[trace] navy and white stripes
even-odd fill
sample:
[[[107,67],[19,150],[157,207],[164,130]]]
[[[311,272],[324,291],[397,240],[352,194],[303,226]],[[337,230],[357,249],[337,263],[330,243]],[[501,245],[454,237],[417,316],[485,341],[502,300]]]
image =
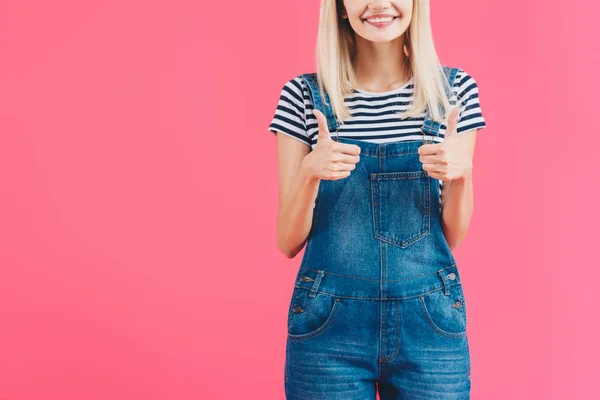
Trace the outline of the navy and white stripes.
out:
[[[412,78],[403,86],[390,91],[377,93],[360,90],[356,90],[343,100],[349,108],[352,117],[344,122],[337,133],[343,137],[377,143],[414,140],[423,140],[421,129],[426,113],[410,119],[399,119],[397,113],[408,109],[412,101],[414,85]],[[317,120],[312,112],[314,108],[307,89],[299,75],[285,83],[281,91],[279,101],[268,130],[275,134],[279,132],[292,137],[313,148],[317,143],[318,125]],[[452,91],[461,106],[461,111],[457,127],[458,135],[474,129],[486,128],[479,101],[479,93],[476,81],[463,70],[459,68]],[[426,137],[442,143],[446,126],[442,123],[438,137]]]

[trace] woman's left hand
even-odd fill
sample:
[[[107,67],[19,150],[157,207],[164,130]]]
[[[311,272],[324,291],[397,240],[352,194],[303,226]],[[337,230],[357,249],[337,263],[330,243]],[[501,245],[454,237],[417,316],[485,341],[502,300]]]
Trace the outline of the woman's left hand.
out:
[[[449,113],[447,127],[444,136],[444,140],[442,143],[426,144],[419,147],[418,151],[420,155],[419,159],[422,163],[422,168],[432,177],[444,181],[450,181],[458,179],[463,179],[471,175],[472,169],[472,158],[468,147],[464,143],[460,143],[457,131],[457,123],[460,107],[456,107]]]

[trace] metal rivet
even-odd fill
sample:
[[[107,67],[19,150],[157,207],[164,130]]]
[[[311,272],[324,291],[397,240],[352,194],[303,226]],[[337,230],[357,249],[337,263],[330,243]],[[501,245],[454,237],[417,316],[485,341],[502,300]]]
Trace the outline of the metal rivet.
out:
[[[456,276],[455,273],[449,273],[447,276],[448,279],[453,280],[457,277]]]
[[[456,301],[452,307],[455,308],[459,308],[461,306],[461,302],[460,301]]]
[[[336,298],[336,302],[339,302],[341,300],[338,298]]]
[[[315,280],[305,275],[302,275],[300,278],[301,281],[304,282],[310,282]]]
[[[293,312],[296,313],[300,313],[305,311],[298,305],[296,305],[295,307],[294,305]]]

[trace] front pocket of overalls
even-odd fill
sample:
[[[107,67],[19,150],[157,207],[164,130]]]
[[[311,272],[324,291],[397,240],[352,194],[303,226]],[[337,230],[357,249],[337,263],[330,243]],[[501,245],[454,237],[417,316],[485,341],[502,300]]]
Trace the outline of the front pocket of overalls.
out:
[[[372,201],[373,227],[375,238],[402,248],[406,247],[430,234],[430,181],[427,171],[409,171],[405,172],[371,173],[370,177]]]
[[[317,336],[323,333],[330,328],[334,321],[340,306],[340,299],[326,294],[319,293],[314,297],[309,296],[309,290],[295,287],[290,306],[288,322],[288,338],[292,340],[306,340]]]

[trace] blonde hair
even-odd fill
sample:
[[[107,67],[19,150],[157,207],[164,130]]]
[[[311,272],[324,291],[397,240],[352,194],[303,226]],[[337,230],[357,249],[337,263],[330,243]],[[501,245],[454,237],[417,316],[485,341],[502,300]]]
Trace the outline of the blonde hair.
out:
[[[431,27],[429,0],[414,0],[411,22],[406,32],[404,41],[408,55],[406,69],[414,80],[413,102],[407,111],[398,113],[400,118],[415,117],[429,108],[431,118],[441,124],[451,109],[450,101],[445,92],[452,93],[444,74],[435,49]],[[340,11],[343,6],[343,0],[322,0],[321,4],[316,49],[317,74],[321,97],[325,99],[323,90],[327,91],[333,111],[338,120],[344,120],[351,117],[350,111],[344,103],[344,99],[356,86],[356,76],[351,62],[355,54],[354,32],[349,23],[341,18]]]

